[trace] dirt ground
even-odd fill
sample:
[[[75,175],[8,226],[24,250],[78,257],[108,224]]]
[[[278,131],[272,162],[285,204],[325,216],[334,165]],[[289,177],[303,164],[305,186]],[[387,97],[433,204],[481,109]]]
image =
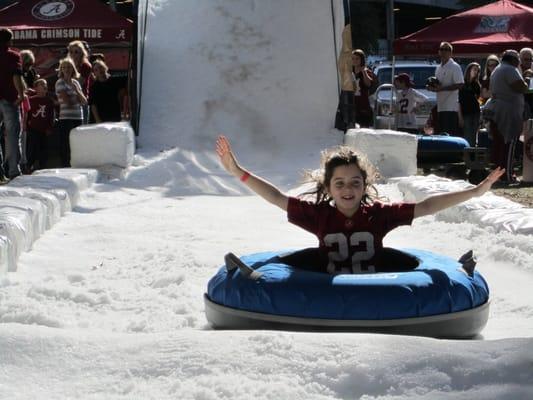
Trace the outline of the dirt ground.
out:
[[[533,208],[533,183],[526,183],[522,182],[518,184],[513,184],[503,187],[493,187],[492,192],[496,194],[507,198],[513,201],[521,204],[529,208]]]

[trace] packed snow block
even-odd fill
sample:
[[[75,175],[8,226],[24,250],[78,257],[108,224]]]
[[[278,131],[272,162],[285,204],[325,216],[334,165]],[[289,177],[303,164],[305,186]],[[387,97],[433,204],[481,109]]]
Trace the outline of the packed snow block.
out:
[[[29,215],[26,211],[14,209],[8,210],[0,208],[0,237],[6,238],[8,243],[7,248],[7,257],[8,271],[13,272],[17,270],[17,262],[22,251],[27,251],[31,249],[32,244],[31,219]]]
[[[25,211],[29,214],[31,221],[31,241],[33,242],[43,234],[46,228],[46,209],[43,203],[37,200],[19,197],[11,197],[5,196],[0,198],[0,211],[5,210],[13,209]]]
[[[404,194],[405,201],[413,201],[417,202],[434,195],[456,191],[467,189],[473,187],[473,185],[463,180],[452,180],[434,175],[417,176],[406,178],[401,178],[391,179],[390,182],[396,183],[398,187]],[[497,196],[490,192],[486,192],[483,196],[473,198],[459,205],[467,211],[495,209],[493,208],[504,209],[513,209],[522,208],[521,205],[503,197]]]
[[[469,183],[462,180],[452,180],[434,175],[429,175],[425,176],[414,176],[407,178],[402,178],[390,179],[390,183],[397,183],[398,187],[404,194],[404,199],[408,201],[420,201],[429,196],[457,190],[462,190],[473,186]]]
[[[59,199],[51,193],[41,190],[36,190],[28,188],[2,186],[4,187],[0,187],[0,197],[19,197],[33,199],[39,201],[44,205],[46,209],[45,213],[46,217],[46,229],[50,228],[61,218],[61,210],[62,208]],[[68,197],[67,193],[63,191],[64,196],[68,201]]]
[[[344,144],[354,148],[359,152],[365,155],[369,160],[378,170],[381,176],[385,178],[416,175],[417,169],[417,139],[415,135],[397,131],[361,128],[362,129],[350,129],[346,134],[344,138]]]
[[[8,257],[9,247],[9,241],[7,237],[3,236],[0,235],[0,277],[6,273],[9,269],[9,261]]]
[[[83,168],[59,168],[55,169],[47,169],[37,170],[33,172],[33,175],[44,176],[53,176],[62,177],[73,180],[77,184],[80,191],[85,190],[91,186],[96,183],[99,178],[99,171],[95,169]]]
[[[452,222],[456,223],[467,222],[481,226],[492,226],[496,232],[510,232],[516,234],[533,235],[533,209],[527,208],[508,199],[496,195],[488,191],[482,196],[476,197],[452,207],[443,210],[438,213],[438,218],[447,222]],[[433,175],[391,179],[390,181],[397,183],[399,188],[403,192],[405,201],[420,201],[430,196],[464,189],[474,186],[464,180],[452,180]]]
[[[72,130],[70,134],[71,162],[72,167],[95,168],[112,165],[127,169],[132,163],[135,149],[134,142],[134,133],[129,123],[123,122],[107,123],[83,125]]]
[[[0,221],[6,221],[11,225],[16,226],[16,231],[20,233],[16,237],[16,244],[21,250],[16,252],[19,254],[22,250],[26,251],[30,251],[34,240],[31,214],[26,210],[18,208],[3,206],[5,207],[0,207]]]
[[[67,193],[67,196],[69,201],[68,205],[69,211],[79,202],[79,190],[78,186],[74,180],[70,178],[60,177],[57,176],[21,175],[9,182],[8,187],[22,187],[45,190],[57,196],[58,198],[63,196],[62,191]]]

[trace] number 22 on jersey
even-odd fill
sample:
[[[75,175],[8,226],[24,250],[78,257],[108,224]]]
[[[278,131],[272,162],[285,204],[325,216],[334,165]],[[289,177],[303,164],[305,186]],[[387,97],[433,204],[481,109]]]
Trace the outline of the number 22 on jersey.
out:
[[[328,252],[328,258],[329,262],[327,267],[328,273],[333,274],[337,273],[335,266],[335,262],[340,262],[348,260],[351,252],[353,254],[351,257],[351,271],[346,268],[342,268],[340,273],[371,273],[375,272],[375,267],[371,265],[364,270],[362,268],[361,261],[367,261],[373,258],[375,253],[374,244],[374,236],[369,232],[355,232],[348,238],[344,233],[335,233],[327,234],[324,238],[324,242],[328,248],[337,243],[337,251]],[[365,250],[357,251],[349,251],[355,246],[365,248]]]

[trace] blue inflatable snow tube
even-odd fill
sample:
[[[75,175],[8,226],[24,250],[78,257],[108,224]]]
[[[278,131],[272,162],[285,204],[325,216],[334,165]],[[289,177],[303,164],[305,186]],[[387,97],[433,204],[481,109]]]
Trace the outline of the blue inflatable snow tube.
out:
[[[304,318],[346,320],[387,320],[424,317],[458,312],[475,308],[488,302],[489,296],[488,284],[476,270],[471,277],[463,269],[459,262],[448,257],[421,250],[404,248],[403,252],[416,258],[419,266],[409,271],[366,274],[351,274],[335,275],[298,269],[280,262],[281,252],[267,252],[243,256],[241,260],[262,274],[256,281],[245,277],[236,269],[230,272],[223,266],[209,282],[206,299],[215,305],[231,309],[284,316]]]
[[[469,147],[469,142],[465,139],[460,137],[444,135],[433,135],[429,136],[421,135],[417,135],[417,161],[420,163],[435,163],[440,162],[447,163],[462,162],[465,148]]]

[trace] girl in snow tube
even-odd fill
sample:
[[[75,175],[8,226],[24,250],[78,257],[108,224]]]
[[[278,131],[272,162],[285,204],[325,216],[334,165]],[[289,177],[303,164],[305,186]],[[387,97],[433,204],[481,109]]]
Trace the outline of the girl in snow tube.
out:
[[[317,255],[311,264],[306,264],[307,268],[331,274],[369,273],[380,272],[387,263],[383,263],[383,238],[391,230],[401,225],[410,225],[414,218],[429,215],[477,196],[481,196],[491,188],[492,184],[501,177],[505,170],[496,168],[477,186],[463,190],[431,196],[417,203],[406,202],[389,204],[377,200],[377,191],[373,185],[377,176],[373,167],[364,156],[345,145],[323,152],[321,175],[309,177],[317,184],[312,193],[315,197],[315,202],[289,196],[267,181],[243,168],[238,162],[226,137],[220,135],[216,142],[216,150],[222,165],[227,171],[264,199],[287,212],[288,221],[316,235],[319,241]],[[231,253],[226,256],[226,264],[228,268],[237,267],[244,273],[253,273],[247,265]],[[304,267],[294,255],[291,264],[296,267]]]

